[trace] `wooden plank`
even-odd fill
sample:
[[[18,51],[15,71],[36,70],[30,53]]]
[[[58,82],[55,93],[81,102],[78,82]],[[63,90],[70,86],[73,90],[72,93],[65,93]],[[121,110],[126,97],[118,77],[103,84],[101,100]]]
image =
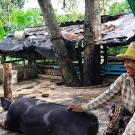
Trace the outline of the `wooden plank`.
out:
[[[114,67],[110,68],[105,67],[101,68],[106,71],[126,71],[126,69],[124,68],[112,68]]]
[[[104,64],[103,66],[102,64],[102,68],[101,75],[105,78],[114,78],[126,72],[126,70],[123,64]]]
[[[58,80],[62,80],[62,76],[61,76],[55,75],[57,76],[53,75],[54,76],[50,75],[40,74],[37,75],[41,78],[47,79]]]
[[[118,67],[116,66],[120,67],[124,67],[124,64],[103,64],[102,67]]]
[[[101,72],[102,74],[107,75],[120,75],[124,72]]]

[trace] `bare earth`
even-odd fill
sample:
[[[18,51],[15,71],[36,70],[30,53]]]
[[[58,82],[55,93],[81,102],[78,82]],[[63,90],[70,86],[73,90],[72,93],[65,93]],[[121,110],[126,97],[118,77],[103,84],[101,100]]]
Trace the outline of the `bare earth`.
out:
[[[86,103],[93,99],[108,88],[108,86],[104,86],[90,87],[80,87],[82,88],[67,87],[62,85],[60,86],[56,85],[56,83],[59,80],[51,81],[47,79],[39,78],[34,80],[29,80],[20,82],[17,84],[13,85],[12,90],[13,88],[13,95],[14,99],[20,97],[31,97],[41,99],[46,101],[58,103],[63,104],[68,106],[72,104],[81,104]],[[105,106],[94,110],[93,111],[97,116],[99,120],[100,125],[99,126],[99,131],[98,135],[102,135],[105,129],[108,122],[108,117],[107,117],[109,105],[112,102],[108,102]],[[6,130],[0,128],[0,135],[20,135],[16,133],[12,133]],[[0,105],[0,119],[4,119],[5,115]],[[3,89],[1,84],[0,89],[0,97],[4,96],[3,95]],[[116,102],[119,102],[119,98],[117,98]]]

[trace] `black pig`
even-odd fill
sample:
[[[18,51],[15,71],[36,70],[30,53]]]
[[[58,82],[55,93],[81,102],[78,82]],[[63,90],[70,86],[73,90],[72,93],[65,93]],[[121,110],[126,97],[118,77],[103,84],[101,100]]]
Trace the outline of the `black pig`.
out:
[[[84,112],[76,113],[78,112],[72,112],[68,110],[66,106],[58,104],[47,102],[41,100],[29,98],[20,98],[22,99],[18,99],[12,103],[9,107],[6,119],[4,122],[4,128],[14,132],[20,132],[24,134],[25,135],[96,135],[98,131],[98,122],[97,117],[93,114],[92,113],[88,114]]]

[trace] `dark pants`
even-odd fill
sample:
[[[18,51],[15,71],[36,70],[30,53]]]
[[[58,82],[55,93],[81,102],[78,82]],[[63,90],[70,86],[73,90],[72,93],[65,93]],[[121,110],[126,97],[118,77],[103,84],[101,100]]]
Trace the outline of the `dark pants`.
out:
[[[107,135],[121,135],[124,131],[128,123],[132,116],[132,115],[126,108],[122,106],[118,106],[118,107],[113,106],[111,107],[113,115],[114,116],[110,117],[110,121],[104,134]]]

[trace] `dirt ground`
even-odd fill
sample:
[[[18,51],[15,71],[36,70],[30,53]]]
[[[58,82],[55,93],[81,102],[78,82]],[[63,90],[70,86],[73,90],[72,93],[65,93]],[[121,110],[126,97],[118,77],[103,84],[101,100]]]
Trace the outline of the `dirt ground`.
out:
[[[12,87],[13,91],[13,95],[14,99],[15,99],[19,97],[29,97],[41,99],[46,101],[58,103],[63,104],[68,106],[72,104],[81,104],[86,103],[93,99],[108,88],[108,86],[101,85],[94,87],[77,87],[79,88],[71,87],[67,87],[63,85],[58,86],[57,83],[61,81],[59,80],[52,80],[41,78],[36,78],[38,79],[31,80],[27,80],[19,82],[18,83],[13,85]],[[108,109],[110,102],[108,102],[105,106],[92,111],[97,115],[100,124],[99,127],[99,131],[98,135],[102,135],[106,127],[106,125],[108,122],[108,116],[107,118]],[[9,132],[0,128],[0,135],[17,135],[19,134]],[[0,119],[2,119],[5,117],[5,113],[0,106]],[[1,84],[0,86],[0,97],[4,96],[3,95],[3,88]]]

